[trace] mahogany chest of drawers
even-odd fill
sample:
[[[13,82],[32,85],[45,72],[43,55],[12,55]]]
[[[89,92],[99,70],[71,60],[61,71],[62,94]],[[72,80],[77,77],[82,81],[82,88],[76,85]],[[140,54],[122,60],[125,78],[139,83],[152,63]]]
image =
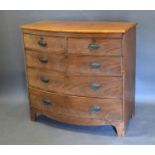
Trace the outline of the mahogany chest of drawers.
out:
[[[42,114],[50,118],[60,121],[73,124],[82,125],[111,125],[115,127],[118,135],[121,136],[125,134],[126,129],[129,119],[134,115],[135,97],[135,47],[136,24],[129,22],[99,22],[77,21],[41,21],[34,23],[21,26],[23,37],[24,42],[26,71],[27,75],[31,119],[35,121],[38,114]]]

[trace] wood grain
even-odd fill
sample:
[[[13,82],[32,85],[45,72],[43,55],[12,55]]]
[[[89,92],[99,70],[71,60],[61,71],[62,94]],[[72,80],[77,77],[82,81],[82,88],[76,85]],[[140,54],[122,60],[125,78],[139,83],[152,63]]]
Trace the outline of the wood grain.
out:
[[[31,67],[38,68],[46,70],[53,70],[63,72],[65,72],[67,68],[67,59],[66,59],[64,54],[52,54],[49,52],[41,52],[29,50],[26,50],[26,55],[27,67]],[[40,59],[44,59],[48,61],[44,63],[40,62]]]
[[[34,35],[28,34],[24,34],[24,40],[25,48],[28,49],[37,50],[45,52],[46,51],[50,52],[55,51],[53,52],[63,53],[65,49],[65,39],[61,37],[62,38],[58,37],[50,37],[44,36]],[[42,37],[43,39],[47,44],[45,47],[40,46],[38,43],[38,42]]]
[[[55,37],[63,37],[70,38],[68,37],[77,38],[95,38],[110,39],[122,39],[123,35],[123,33],[83,33],[82,36],[80,32],[75,33],[77,32],[70,33],[64,32],[53,32],[49,31],[33,30],[24,29],[21,31],[25,34],[38,35],[42,36]]]
[[[30,112],[31,120],[36,121],[38,115],[42,114],[50,118],[67,123],[79,125],[111,125],[115,127],[118,136],[124,136],[125,134],[129,119],[135,114],[135,83],[136,31],[136,24],[131,22],[105,22],[83,21],[43,21],[25,25],[21,27],[23,33],[25,52],[25,56],[27,71],[27,76],[30,105]],[[95,65],[100,67],[92,68],[92,64]],[[94,86],[99,88],[96,89],[92,88],[92,83],[94,88]],[[37,41],[41,41],[41,46]]]
[[[87,76],[91,75],[98,76],[121,76],[122,74],[121,67],[122,69],[122,58],[120,57],[102,57],[86,56],[82,56],[59,54],[52,54],[49,52],[41,52],[29,50],[26,50],[27,67],[31,67],[43,69],[47,70],[51,70],[63,72],[66,72],[67,75],[78,75]],[[93,68],[91,64],[96,63],[100,65],[100,67],[98,68]],[[47,62],[43,63],[39,60],[43,58],[44,60],[45,58]]]
[[[68,55],[67,59],[68,65],[67,70],[66,70],[68,75],[89,76],[122,76],[122,57],[109,57],[91,56],[84,56]],[[93,68],[93,64],[97,64],[98,66],[98,68],[96,67]]]
[[[79,119],[78,117],[65,115],[59,115],[46,111],[39,109],[38,109],[31,107],[31,109],[36,111],[36,114],[34,115],[43,115],[48,117],[49,118],[55,119],[55,120],[69,124],[80,125],[84,125],[85,127],[85,125],[89,126],[96,125],[94,126],[109,125],[114,126],[116,129],[117,125],[119,128],[120,124],[124,124],[123,123],[122,119],[121,121],[117,120],[111,120],[97,119],[81,118]],[[121,133],[122,134],[118,133],[120,134],[117,133],[118,136],[124,135]],[[121,131],[123,130],[118,130]],[[124,130],[123,132],[125,133]]]
[[[136,38],[135,33],[136,35],[136,29],[134,28],[124,35],[123,42],[124,59],[123,60],[124,72],[123,76],[124,86],[123,90],[124,94],[123,100],[123,104],[124,110],[123,108],[124,115],[123,115],[125,123],[125,126],[127,126],[129,118],[131,118],[135,113],[135,73],[136,55]]]
[[[83,118],[95,119],[108,120],[122,120],[122,104],[120,99],[104,99],[90,98],[84,97],[68,96],[62,95],[55,93],[50,93],[42,91],[40,91],[36,89],[29,89],[30,93],[30,98],[31,106],[38,109],[55,114],[56,115],[65,115],[73,117],[76,117],[80,119]],[[101,107],[101,110],[96,112],[92,111],[92,109],[91,109],[93,105],[97,105]],[[44,104],[43,101],[44,99],[49,100],[50,104]]]
[[[91,33],[124,33],[128,31],[130,29],[136,25],[135,23],[131,22],[110,22],[86,21],[38,21],[40,22],[35,22],[30,24],[26,24],[22,26],[21,25],[21,29],[34,30],[56,32],[70,32]]]
[[[102,56],[107,55],[113,55],[120,56],[121,54],[121,48],[122,44],[121,43],[121,39],[104,39],[90,38],[86,39],[80,38],[69,38],[68,41],[68,53],[74,54],[93,55],[98,55]],[[89,45],[94,43],[100,46],[99,47],[99,48],[95,50],[89,48]]]
[[[64,74],[57,72],[50,72],[42,70],[36,69],[28,68],[28,74],[29,84],[31,87],[40,88],[40,89],[52,92],[55,92],[64,94],[82,96],[92,97],[109,98],[121,98],[122,96],[122,78],[120,77],[92,77],[72,76],[64,76]],[[95,90],[91,88],[91,84],[94,83],[98,83],[102,86],[97,90]],[[46,77],[50,80],[49,81],[48,83],[45,83],[40,80],[41,78],[42,77]]]

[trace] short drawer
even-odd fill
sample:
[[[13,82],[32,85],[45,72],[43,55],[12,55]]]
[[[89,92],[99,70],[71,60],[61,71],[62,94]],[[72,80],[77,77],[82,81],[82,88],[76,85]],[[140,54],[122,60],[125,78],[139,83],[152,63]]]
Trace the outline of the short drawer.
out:
[[[92,98],[82,97],[70,96],[60,95],[56,93],[50,93],[42,91],[38,91],[37,89],[30,89],[30,101],[31,107],[33,107],[46,112],[49,112],[54,115],[64,115],[79,118],[84,118],[84,119],[88,118],[93,119],[112,120],[121,120],[122,118],[122,104],[120,99],[102,99]]]
[[[122,96],[122,77],[95,77],[89,76],[91,77],[75,76],[65,76],[64,74],[57,72],[48,72],[46,71],[29,68],[28,69],[28,77],[29,85],[32,87],[39,88],[43,90],[65,94],[71,95],[84,96],[90,97],[109,98],[121,98]]]
[[[27,50],[26,53],[26,64],[28,67],[32,67],[36,68],[53,70],[63,72],[66,70],[66,65],[67,65],[65,57],[63,54],[51,54],[47,52],[39,52]]]
[[[91,76],[89,75],[96,76],[121,76],[122,74],[122,57],[109,57],[91,56],[81,56],[69,55],[68,58],[68,64],[67,73],[70,75],[80,75]]]
[[[65,39],[62,37],[52,37],[44,36],[34,35],[28,34],[24,34],[24,45],[26,49],[32,49],[41,51],[56,52],[64,52],[65,46]]]
[[[96,39],[87,38],[89,39],[79,38],[69,38],[68,41],[68,52],[71,53],[87,55],[115,55],[120,56],[121,54],[121,39],[102,39],[94,38]]]

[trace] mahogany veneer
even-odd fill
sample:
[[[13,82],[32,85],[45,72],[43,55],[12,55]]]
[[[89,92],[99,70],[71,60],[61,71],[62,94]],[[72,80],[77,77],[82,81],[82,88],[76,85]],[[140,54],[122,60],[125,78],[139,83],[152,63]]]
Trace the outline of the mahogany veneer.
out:
[[[129,118],[133,116],[135,112],[135,77],[136,33],[136,24],[129,22],[99,22],[77,21],[41,21],[35,23],[24,25],[21,27],[23,35],[25,54],[25,60],[27,75],[31,119],[35,121],[38,114],[42,114],[59,121],[80,125],[110,125],[115,126],[118,135],[122,137],[125,133]]]

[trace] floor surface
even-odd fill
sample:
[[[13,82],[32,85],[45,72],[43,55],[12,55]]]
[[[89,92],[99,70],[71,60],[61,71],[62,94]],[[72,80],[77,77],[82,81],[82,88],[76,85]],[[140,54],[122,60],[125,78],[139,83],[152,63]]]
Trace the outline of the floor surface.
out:
[[[114,144],[155,144],[155,104],[144,103],[142,104],[138,103],[136,106],[136,114],[134,118],[130,120],[126,135],[125,137],[117,137],[117,136],[114,130],[111,126],[95,126],[93,127],[68,125],[66,124],[57,122],[53,120],[47,118],[43,116],[39,117],[38,122],[34,122],[30,121],[29,116],[29,110],[27,101],[20,101],[16,102],[12,100],[10,103],[10,99],[4,99],[0,101],[0,145],[6,144],[17,145],[17,144],[21,145],[25,144],[26,145],[39,144],[37,145],[44,144],[49,144],[53,145],[57,144],[62,145],[68,144],[75,145],[82,144],[80,145],[86,144],[90,144],[94,145],[96,144],[100,145],[105,144],[103,145],[109,144],[113,145]]]

